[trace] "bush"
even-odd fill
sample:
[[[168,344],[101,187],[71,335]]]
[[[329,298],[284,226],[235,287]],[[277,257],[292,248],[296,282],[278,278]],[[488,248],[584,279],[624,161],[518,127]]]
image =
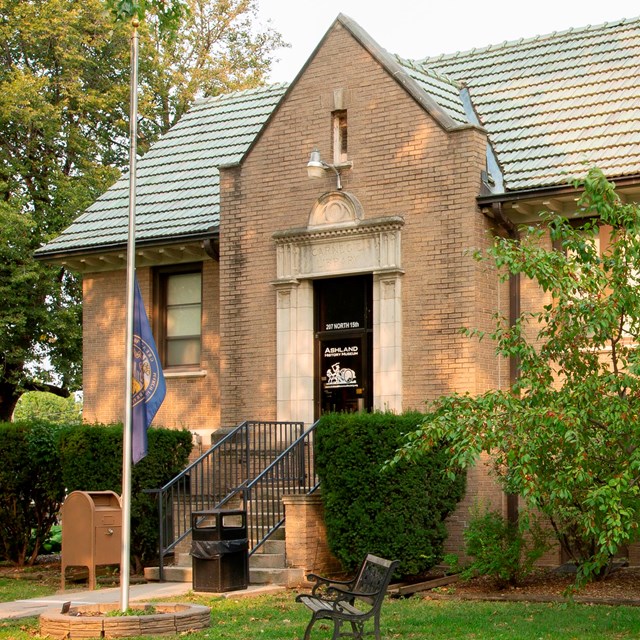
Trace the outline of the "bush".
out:
[[[0,423],[0,520],[0,549],[3,559],[21,565],[34,562],[56,519],[65,494],[58,452],[58,441],[65,428],[61,426],[37,421],[32,422]]]
[[[317,427],[315,445],[317,470],[321,483],[329,547],[347,571],[357,568],[367,553],[400,560],[399,572],[403,575],[418,575],[441,560],[444,541],[447,535],[444,520],[464,494],[465,478],[460,474],[452,481],[444,478],[444,470],[450,463],[443,447],[434,449],[418,463],[412,464],[405,461],[386,467],[385,463],[392,458],[407,432],[414,430],[423,417],[418,412],[399,416],[383,413],[367,414],[327,414],[322,417]]]
[[[470,468],[482,453],[491,455],[493,471],[505,492],[521,496],[529,508],[547,517],[565,554],[577,565],[576,584],[604,577],[611,569],[614,558],[637,540],[640,510],[640,448],[636,445],[640,440],[640,301],[640,205],[625,203],[599,169],[590,169],[584,181],[574,182],[575,189],[584,188],[575,217],[541,213],[540,224],[523,227],[515,238],[495,237],[492,248],[476,257],[496,268],[502,280],[514,277],[523,278],[545,297],[539,308],[523,309],[517,318],[498,314],[491,332],[469,329],[467,335],[493,339],[498,357],[516,359],[519,373],[511,388],[489,390],[481,395],[451,394],[431,403],[423,424],[408,439],[398,457],[417,457],[435,441],[447,436],[456,468]]]
[[[521,513],[517,522],[510,522],[497,510],[483,509],[477,504],[472,511],[470,522],[464,533],[467,554],[473,558],[473,562],[463,571],[463,577],[468,578],[478,575],[490,576],[499,588],[504,588],[509,585],[516,586],[533,570],[535,563],[549,547],[549,535],[535,520],[525,513]]]
[[[59,553],[61,552],[62,534],[62,530],[60,525],[53,525],[47,537],[42,544],[42,552],[48,554]]]
[[[158,514],[155,497],[143,491],[158,488],[177,475],[187,464],[192,445],[192,437],[189,431],[152,428],[148,431],[148,455],[132,467],[131,538],[131,550],[137,572],[157,557],[158,541]],[[85,425],[74,429],[65,434],[61,441],[61,454],[64,482],[69,493],[76,490],[91,491],[112,490],[120,495],[122,491],[122,447],[123,429],[121,425]]]
[[[122,494],[122,425],[100,426],[77,425],[67,426],[38,421],[16,423],[0,423],[0,554],[3,559],[21,565],[33,562],[49,539],[54,543],[56,538],[50,534],[66,494],[76,490],[93,491],[110,490]],[[148,432],[149,454],[132,468],[131,543],[132,554],[138,571],[157,555],[158,541],[158,519],[155,498],[143,490],[158,488],[179,473],[186,466],[192,445],[190,432],[153,428]]]

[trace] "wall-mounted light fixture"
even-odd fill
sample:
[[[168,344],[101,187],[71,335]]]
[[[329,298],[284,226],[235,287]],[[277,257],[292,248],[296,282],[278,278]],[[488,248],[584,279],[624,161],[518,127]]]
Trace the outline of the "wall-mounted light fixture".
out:
[[[313,178],[320,178],[324,176],[325,171],[331,170],[335,173],[337,182],[337,189],[342,190],[340,167],[327,163],[321,159],[319,149],[314,149],[311,153],[307,167],[308,177]],[[351,166],[350,162],[343,166]]]

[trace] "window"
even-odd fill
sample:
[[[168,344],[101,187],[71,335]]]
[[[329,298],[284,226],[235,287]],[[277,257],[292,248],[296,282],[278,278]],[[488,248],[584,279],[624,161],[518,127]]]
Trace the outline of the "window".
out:
[[[347,133],[347,114],[346,110],[341,110],[333,112],[333,152],[334,164],[339,165],[348,162],[347,149],[348,136]]]
[[[164,367],[189,367],[200,366],[201,348],[202,284],[202,275],[200,265],[196,268],[192,267],[179,271],[160,271],[159,276],[159,333],[162,337],[162,361]]]

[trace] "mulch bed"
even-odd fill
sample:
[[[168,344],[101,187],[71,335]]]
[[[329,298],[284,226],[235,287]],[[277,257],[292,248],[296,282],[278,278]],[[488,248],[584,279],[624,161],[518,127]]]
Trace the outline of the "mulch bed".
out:
[[[498,588],[493,580],[485,577],[480,577],[443,586],[427,591],[421,591],[420,595],[427,598],[440,599],[488,600],[546,602],[565,601],[575,578],[572,574],[562,573],[552,569],[539,569],[516,587]],[[627,568],[623,567],[612,572],[606,579],[588,584],[573,594],[573,599],[577,602],[627,605],[640,606],[640,567]]]

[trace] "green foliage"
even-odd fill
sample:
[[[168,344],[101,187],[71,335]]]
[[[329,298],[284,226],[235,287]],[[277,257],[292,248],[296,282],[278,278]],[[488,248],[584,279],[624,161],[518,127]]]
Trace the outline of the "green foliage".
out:
[[[495,581],[498,587],[515,586],[531,573],[536,562],[549,547],[549,534],[539,523],[528,514],[521,513],[518,522],[510,522],[498,511],[476,506],[472,510],[468,526],[464,532],[467,554],[473,558],[472,563],[463,570],[463,577],[467,578],[477,575],[489,576]]]
[[[118,20],[129,20],[135,18],[142,20],[149,11],[158,16],[161,20],[161,24],[168,29],[175,28],[181,16],[185,9],[185,5],[180,0],[108,0],[108,4]]]
[[[60,538],[55,526],[65,495],[75,490],[96,491],[111,490],[121,494],[122,462],[122,425],[102,426],[60,425],[35,421],[20,423],[0,423],[0,514],[0,557],[18,564],[33,563],[41,551],[52,552]],[[186,466],[192,445],[190,432],[153,428],[148,431],[149,453],[142,461],[133,466],[131,515],[132,553],[138,570],[157,554],[158,538],[157,508],[154,497],[146,494],[143,490],[158,488],[176,475]]]
[[[157,556],[158,540],[158,512],[154,496],[143,493],[147,489],[158,488],[177,475],[187,464],[192,445],[192,437],[190,431],[152,428],[148,432],[149,454],[132,468],[132,499],[131,508],[132,554],[138,571]],[[111,490],[119,494],[122,492],[122,445],[123,425],[83,425],[67,432],[62,436],[60,452],[65,486],[69,493],[76,490],[91,491]]]
[[[58,454],[58,441],[64,430],[62,426],[38,422],[26,423],[0,423],[0,521],[0,553],[4,559],[21,565],[34,562],[56,519],[65,494]]]
[[[147,18],[140,29],[139,90],[139,152],[143,152],[181,117],[197,97],[261,84],[271,66],[273,49],[282,45],[279,33],[255,26],[256,8],[254,0],[189,0],[165,4],[155,0],[37,0],[0,0],[0,47],[3,53],[0,81],[0,299],[0,420],[10,420],[19,395],[28,390],[46,390],[64,396],[80,387],[82,347],[81,283],[75,273],[33,260],[34,251],[62,231],[115,181],[128,162],[130,49],[130,24],[115,20],[108,4],[126,13],[147,8]],[[161,28],[166,20],[172,23],[170,29]]]
[[[60,525],[53,525],[50,530],[48,535],[42,545],[42,553],[49,554],[58,553],[61,551],[62,539],[62,529]]]
[[[60,424],[80,424],[82,420],[82,404],[78,402],[71,396],[64,398],[47,392],[31,391],[23,394],[17,402],[13,417],[14,421],[46,420],[51,423]]]
[[[370,414],[327,414],[322,417],[316,431],[315,446],[317,471],[321,482],[329,546],[346,570],[352,571],[360,564],[367,553],[401,561],[399,570],[402,575],[417,575],[435,564],[442,558],[442,547],[447,535],[444,520],[464,494],[465,478],[461,473],[448,480],[443,477],[443,470],[451,461],[442,446],[435,448],[416,465],[403,461],[391,468],[382,469],[409,430],[414,429],[423,416],[416,413],[401,415],[375,413]]]
[[[486,258],[499,266],[505,279],[512,274],[529,277],[547,294],[549,301],[541,310],[523,313],[512,327],[506,317],[496,316],[496,327],[491,337],[500,356],[518,358],[520,375],[513,391],[491,391],[480,396],[452,395],[432,403],[420,428],[409,435],[395,459],[416,459],[444,437],[449,438],[454,469],[469,467],[483,451],[493,455],[495,473],[507,492],[522,495],[530,507],[548,516],[562,547],[579,566],[578,581],[606,573],[613,556],[625,545],[636,540],[640,505],[640,377],[640,286],[640,208],[623,203],[599,170],[593,169],[584,182],[584,193],[578,204],[579,227],[565,219],[547,215],[545,226],[523,228],[520,239],[497,238]],[[599,251],[594,240],[600,224],[611,227],[610,242]],[[544,243],[548,233],[553,246]]]

